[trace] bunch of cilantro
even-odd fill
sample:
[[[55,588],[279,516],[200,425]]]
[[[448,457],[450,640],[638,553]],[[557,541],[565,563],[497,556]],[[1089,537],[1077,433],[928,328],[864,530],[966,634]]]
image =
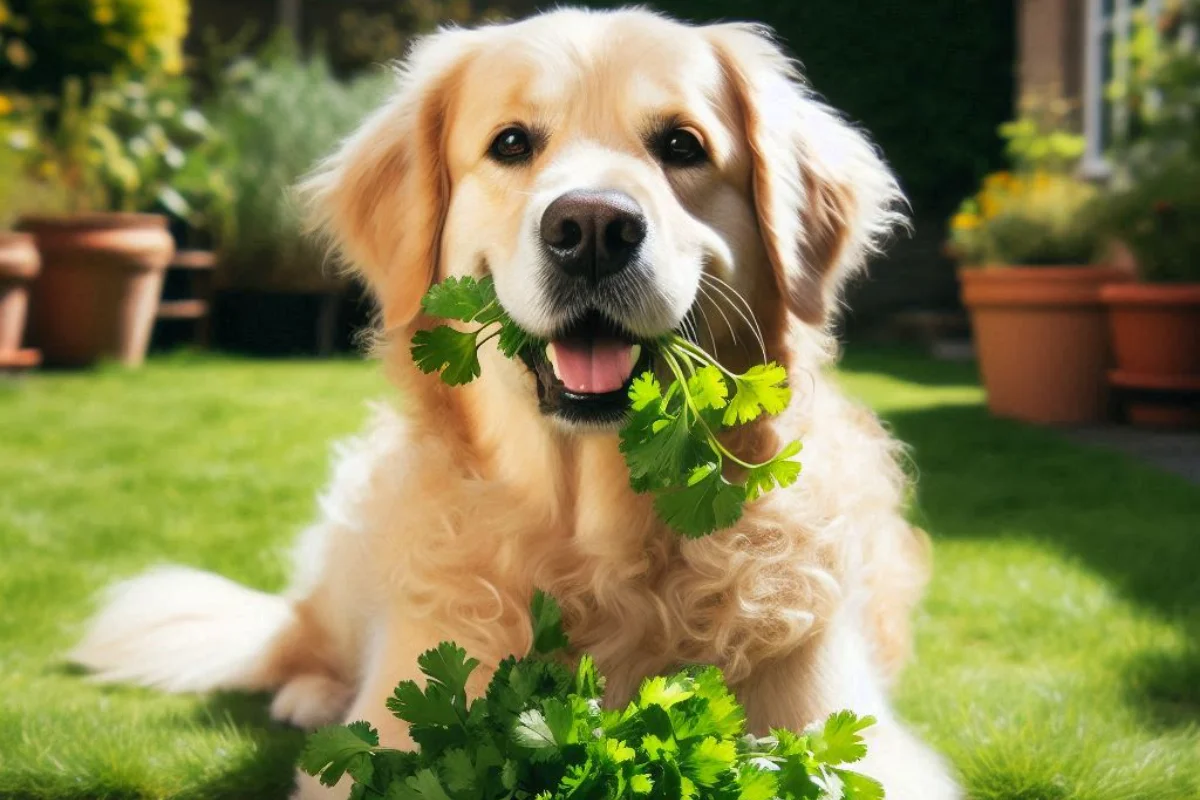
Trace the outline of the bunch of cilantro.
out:
[[[867,751],[860,732],[875,721],[843,710],[802,735],[781,729],[762,739],[745,733],[744,713],[716,668],[696,668],[646,680],[626,709],[610,710],[602,707],[603,681],[590,657],[584,656],[573,672],[553,658],[568,645],[557,604],[539,592],[531,603],[535,638],[529,656],[502,661],[483,697],[468,702],[465,687],[478,662],[452,643],[443,643],[420,657],[419,665],[427,680],[424,688],[409,680],[399,684],[387,707],[406,724],[418,751],[404,752],[379,747],[378,733],[365,723],[329,727],[312,734],[300,761],[303,769],[331,787],[348,774],[352,781],[350,800],[776,800],[881,800],[884,791],[878,782],[843,766],[861,759]]]
[[[794,459],[802,447],[799,441],[790,442],[766,462],[748,463],[730,451],[717,437],[720,432],[782,411],[792,399],[785,369],[775,362],[758,365],[739,375],[731,372],[693,342],[673,333],[652,343],[655,354],[672,379],[665,389],[650,370],[635,378],[630,389],[631,415],[621,431],[621,450],[629,467],[631,484],[636,491],[654,493],[656,512],[667,524],[685,536],[700,537],[740,520],[744,504],[777,487],[785,487],[797,481],[802,466]],[[443,381],[452,386],[467,383],[480,376],[479,348],[494,338],[501,353],[513,359],[526,348],[542,349],[546,345],[521,330],[499,304],[491,277],[480,280],[451,278],[432,286],[421,302],[426,314],[475,326],[462,329],[441,325],[414,334],[411,350],[416,365],[426,373],[440,372]],[[741,479],[730,480],[725,467],[732,465]]]

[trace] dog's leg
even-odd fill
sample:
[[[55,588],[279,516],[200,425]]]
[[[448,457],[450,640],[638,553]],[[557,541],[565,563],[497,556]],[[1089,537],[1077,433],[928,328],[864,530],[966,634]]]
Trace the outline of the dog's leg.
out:
[[[385,747],[406,750],[415,748],[405,723],[393,716],[386,706],[386,701],[401,680],[423,680],[417,665],[417,656],[449,637],[436,635],[423,626],[401,623],[389,623],[377,630],[368,653],[362,681],[344,722],[366,721],[379,732],[380,744]],[[323,786],[316,778],[301,772],[297,778],[297,786],[292,800],[329,800],[347,797],[351,785],[350,778],[345,778],[334,787]]]
[[[843,612],[837,615],[812,646],[754,676],[737,690],[746,708],[750,730],[761,735],[773,726],[799,730],[845,708],[859,715],[873,715],[878,722],[865,732],[869,755],[850,767],[883,783],[888,800],[958,800],[962,795],[942,758],[910,732],[893,712],[858,616]]]

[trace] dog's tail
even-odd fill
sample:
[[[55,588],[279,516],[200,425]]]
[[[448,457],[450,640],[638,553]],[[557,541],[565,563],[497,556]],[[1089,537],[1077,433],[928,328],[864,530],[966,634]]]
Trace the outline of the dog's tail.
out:
[[[84,638],[67,658],[94,673],[96,681],[140,684],[171,692],[223,690],[261,691],[275,688],[287,677],[281,672],[283,654],[293,647],[303,625],[294,607],[285,598],[250,589],[216,575],[182,567],[161,567],[113,587],[103,609],[90,622]]]

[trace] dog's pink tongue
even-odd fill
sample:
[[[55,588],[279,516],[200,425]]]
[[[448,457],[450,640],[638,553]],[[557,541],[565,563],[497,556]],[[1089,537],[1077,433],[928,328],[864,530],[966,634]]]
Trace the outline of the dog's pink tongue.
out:
[[[552,343],[556,374],[568,390],[580,394],[599,394],[620,390],[633,372],[632,345],[615,339],[556,341]]]

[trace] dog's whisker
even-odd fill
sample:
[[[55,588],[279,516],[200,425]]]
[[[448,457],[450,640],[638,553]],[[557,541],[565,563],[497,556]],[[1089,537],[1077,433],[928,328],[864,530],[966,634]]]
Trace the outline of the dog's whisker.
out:
[[[741,293],[725,281],[706,272],[701,272],[702,278],[710,280],[710,285],[729,301],[732,310],[737,313],[750,329],[756,339],[764,361],[769,360],[765,345],[765,340],[760,327],[754,317],[752,308]],[[741,308],[735,303],[734,299],[740,301]]]
[[[702,301],[696,304],[693,308],[697,311],[707,330],[709,337],[708,345],[715,348],[717,340],[714,333],[706,310]],[[702,292],[702,294],[706,300],[708,296]]]
[[[714,307],[730,330],[730,337],[735,345],[738,343],[738,332],[734,329],[732,321],[721,307],[721,303],[715,300],[712,294],[709,293],[708,287],[702,283],[700,285],[700,293],[704,300]],[[708,335],[716,345],[716,336],[713,330],[712,324],[709,324],[707,309],[700,302],[700,312],[703,316],[704,320],[704,325],[708,326]]]
[[[721,306],[720,299],[720,295],[714,298],[708,287],[701,283],[699,289],[706,300],[714,307],[724,320],[729,330],[732,343],[737,345],[737,334],[736,329],[732,322]],[[714,342],[716,341],[714,336]]]

